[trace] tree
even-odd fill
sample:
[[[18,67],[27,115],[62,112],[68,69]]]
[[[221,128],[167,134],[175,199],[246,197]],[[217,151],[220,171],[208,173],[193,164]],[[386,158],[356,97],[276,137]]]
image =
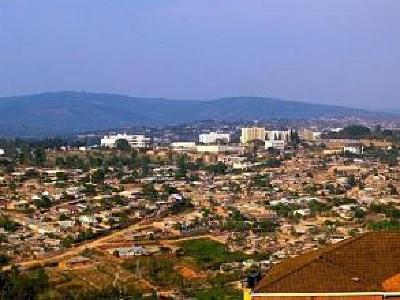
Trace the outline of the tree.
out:
[[[4,266],[8,264],[6,263],[8,263],[10,259],[9,258],[6,254],[2,253],[0,253],[0,266]]]
[[[85,165],[82,159],[76,155],[70,156],[70,155],[66,157],[65,162],[65,166],[69,168],[73,168],[84,169],[85,167]]]
[[[163,187],[164,191],[167,195],[175,194],[179,194],[179,190],[175,187],[172,187],[168,185],[164,185]]]
[[[69,235],[67,235],[64,239],[63,237],[62,244],[63,246],[67,248],[71,247],[74,243],[75,241],[73,237]]]
[[[178,169],[176,172],[175,176],[177,179],[181,179],[181,178],[186,176],[187,170],[187,156],[186,154],[182,154],[177,157],[177,165]]]
[[[98,169],[92,174],[91,179],[93,183],[103,183],[105,178],[105,171],[102,169]]]
[[[343,133],[348,134],[354,136],[360,136],[370,134],[370,132],[371,132],[369,128],[361,125],[352,125],[348,126],[343,129]]]
[[[25,179],[30,179],[35,178],[40,174],[33,168],[28,169],[25,173],[25,176],[24,174]]]
[[[62,157],[57,157],[55,162],[56,166],[64,166],[65,164],[64,158]]]
[[[358,219],[363,219],[365,217],[366,213],[365,211],[360,208],[356,208],[354,211],[354,216]]]
[[[142,176],[146,176],[149,175],[150,171],[149,162],[150,164],[150,158],[146,155],[145,155],[140,159],[139,163],[141,167],[142,175]]]
[[[212,164],[214,165],[207,166],[207,169],[211,172],[215,174],[213,175],[222,175],[226,173],[227,167],[223,162],[219,162],[216,164]]]
[[[398,195],[398,192],[396,187],[391,183],[388,185],[389,190],[391,195]]]
[[[49,285],[49,280],[48,276],[45,271],[42,267],[32,270],[28,272],[20,272],[18,268],[13,265],[10,271],[2,272],[0,274],[0,299],[36,299],[39,294],[47,289]]]
[[[34,151],[34,156],[35,164],[41,166],[43,165],[46,160],[46,154],[44,148],[40,147],[41,148],[36,148]]]
[[[143,194],[147,199],[152,200],[156,200],[158,197],[159,196],[157,190],[155,189],[153,184],[145,184],[142,189]]]
[[[58,181],[64,181],[64,182],[68,181],[68,177],[67,174],[66,174],[63,172],[57,172],[56,175]]]
[[[347,179],[348,181],[348,185],[352,188],[356,186],[357,182],[356,178],[355,178],[354,174],[350,174],[352,175],[349,175]]]
[[[271,158],[267,160],[266,160],[264,164],[265,164],[266,167],[273,168],[277,168],[282,164],[281,160],[275,158]]]
[[[65,214],[63,213],[59,215],[59,219],[60,221],[64,221],[69,220],[69,217]]]
[[[292,129],[291,134],[291,144],[293,147],[297,147],[300,143],[301,142],[297,131],[293,131]]]
[[[34,201],[35,206],[38,208],[43,208],[45,209],[50,207],[52,203],[50,198],[48,196],[44,195],[43,194],[40,198],[36,198]]]
[[[14,232],[17,230],[20,225],[20,224],[10,219],[9,216],[5,215],[1,215],[0,218],[0,227],[7,231]]]
[[[127,151],[131,150],[131,146],[130,145],[126,139],[118,139],[115,144],[117,150],[124,151],[124,152]]]

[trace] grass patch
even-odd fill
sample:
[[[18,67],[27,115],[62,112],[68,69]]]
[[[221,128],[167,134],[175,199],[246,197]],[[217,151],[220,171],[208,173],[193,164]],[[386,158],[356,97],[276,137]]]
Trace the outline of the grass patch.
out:
[[[125,269],[135,274],[139,269],[139,272],[147,278],[152,284],[164,287],[181,287],[183,284],[183,277],[177,272],[174,269],[175,260],[167,257],[139,257],[132,259],[126,260],[122,265]]]
[[[376,221],[378,222],[368,224],[368,228],[376,231],[381,230],[400,231],[400,221],[396,220],[383,220],[379,221]]]
[[[181,243],[181,245],[184,251],[184,255],[193,257],[195,261],[198,266],[204,269],[212,268],[213,269],[219,268],[220,264],[228,262],[242,261],[249,257],[241,252],[229,252],[225,245],[212,240],[204,239],[199,239],[197,240],[188,240]]]
[[[242,293],[241,291],[226,287],[216,287],[208,289],[199,291],[195,294],[195,298],[198,300],[239,300],[243,298]]]

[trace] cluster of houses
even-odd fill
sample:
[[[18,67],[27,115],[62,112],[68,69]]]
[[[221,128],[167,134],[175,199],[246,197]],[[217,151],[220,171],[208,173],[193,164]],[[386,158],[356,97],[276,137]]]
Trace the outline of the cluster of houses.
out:
[[[276,263],[305,251],[338,242],[368,230],[368,225],[393,218],[383,212],[371,208],[375,205],[390,206],[392,210],[400,210],[400,166],[390,166],[376,158],[344,155],[347,153],[362,154],[367,141],[324,141],[324,147],[320,147],[321,139],[319,132],[307,130],[298,133],[308,144],[290,148],[292,131],[271,131],[256,127],[242,128],[241,144],[231,143],[230,134],[219,132],[202,133],[199,144],[191,142],[174,143],[167,147],[149,147],[147,137],[120,135],[105,137],[101,144],[105,147],[114,147],[117,140],[124,139],[142,155],[149,157],[149,170],[145,173],[138,169],[143,166],[109,166],[99,182],[90,180],[98,170],[61,167],[45,167],[19,166],[11,172],[0,173],[0,210],[2,218],[1,233],[5,237],[0,249],[15,261],[20,261],[51,256],[72,246],[127,227],[138,222],[146,222],[146,226],[127,232],[122,238],[124,244],[110,245],[105,251],[118,258],[146,255],[158,255],[167,240],[200,236],[208,236],[226,245],[230,251],[240,251],[258,259],[221,265],[220,271],[245,270],[253,266],[266,270]],[[90,258],[76,257],[64,262],[64,267],[91,264]],[[79,150],[48,151],[52,157],[67,155],[72,151],[85,158],[92,150],[79,154]],[[104,156],[110,154],[109,149],[100,148],[94,151]],[[185,158],[184,171],[177,160],[183,153]],[[261,149],[254,146],[255,140],[262,140]],[[137,174],[131,181],[125,181],[133,173]],[[390,145],[382,144],[382,150]],[[185,167],[190,163],[195,167]],[[271,147],[278,151],[269,151]]]

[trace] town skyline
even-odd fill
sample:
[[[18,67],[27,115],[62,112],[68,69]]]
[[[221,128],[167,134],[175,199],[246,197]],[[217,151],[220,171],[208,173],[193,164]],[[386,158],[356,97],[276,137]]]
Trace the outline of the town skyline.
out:
[[[400,300],[400,0],[0,0],[0,300],[157,300]]]
[[[381,122],[359,118],[357,125],[344,118],[339,119],[256,122],[194,122],[173,126],[144,127],[123,131],[88,133],[66,138],[22,139],[0,139],[0,265],[3,271],[0,295],[6,299],[45,299],[48,294],[54,299],[172,299],[223,300],[286,299],[287,294],[305,299],[317,294],[320,299],[329,299],[329,292],[350,300],[361,295],[373,300],[399,296],[400,195],[400,169],[399,165],[400,125],[398,119]]]

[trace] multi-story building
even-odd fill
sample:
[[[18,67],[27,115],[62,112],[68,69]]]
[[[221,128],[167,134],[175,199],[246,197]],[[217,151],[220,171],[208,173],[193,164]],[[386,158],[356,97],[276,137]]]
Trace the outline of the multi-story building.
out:
[[[196,148],[197,152],[210,153],[221,153],[226,152],[239,153],[244,151],[244,147],[243,146],[229,145],[198,145]]]
[[[112,135],[108,135],[104,136],[101,140],[101,146],[104,147],[109,147],[111,148],[116,146],[116,142],[119,140],[126,140],[132,148],[144,148],[148,146],[149,146],[150,138],[145,137],[145,135],[129,135],[124,133],[122,134],[117,133],[119,134]]]
[[[248,127],[246,128],[242,128],[241,131],[241,142],[242,144],[246,144],[252,141],[257,140],[265,141],[266,139],[266,132],[265,128],[261,127]]]
[[[298,132],[298,133],[300,140],[308,142],[316,141],[321,139],[322,132],[318,131],[314,131],[309,129],[304,129],[299,131]]]
[[[291,139],[291,130],[274,130],[272,131],[266,131],[266,134],[265,149],[271,148],[279,150],[284,150],[284,149],[287,144]]]
[[[196,148],[196,143],[194,142],[172,142],[171,145],[172,149],[178,151],[184,151],[195,150]]]
[[[286,145],[287,145],[287,141],[285,140],[266,140],[265,143],[265,149],[267,150],[271,148],[273,149],[280,150],[284,150]]]
[[[211,132],[210,133],[200,134],[199,137],[199,142],[205,144],[213,144],[219,142],[217,141],[222,141],[226,143],[229,143],[230,141],[230,135],[229,133]]]
[[[357,143],[358,144],[353,144],[347,145],[343,147],[343,152],[347,152],[353,154],[363,154],[364,147],[363,144]]]
[[[269,130],[267,131],[266,132],[266,140],[281,140],[290,141],[291,137],[291,130]]]

